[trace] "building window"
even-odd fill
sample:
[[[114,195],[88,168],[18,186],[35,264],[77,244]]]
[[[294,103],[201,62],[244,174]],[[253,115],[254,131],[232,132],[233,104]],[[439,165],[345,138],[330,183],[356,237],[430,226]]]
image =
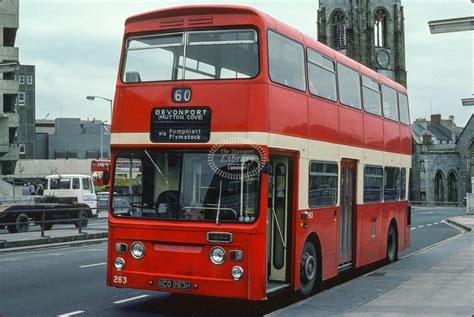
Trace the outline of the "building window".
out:
[[[19,154],[26,154],[26,148],[25,144],[19,144]]]
[[[24,106],[25,104],[25,92],[19,92],[18,95],[18,105],[20,106]]]
[[[28,85],[32,85],[33,83],[33,76],[27,76],[27,83]]]
[[[57,150],[59,151],[55,151],[55,159],[65,159],[66,157],[66,153],[65,151]]]
[[[457,180],[456,174],[452,171],[451,171],[448,177],[448,201],[452,203],[456,203],[458,200]]]
[[[343,12],[339,11],[338,11],[333,14],[332,22],[334,27],[334,46],[336,50],[341,50],[346,48],[347,46],[347,34],[346,30],[345,17]]]
[[[78,158],[78,154],[77,151],[67,151],[67,158],[70,159],[76,159]]]
[[[375,47],[384,47],[386,44],[386,39],[387,25],[386,21],[387,17],[387,12],[383,9],[379,9],[375,12],[374,21],[374,43]]]
[[[21,75],[19,77],[19,84],[24,84],[25,80],[24,82],[24,77],[25,76]]]
[[[444,176],[442,172],[438,170],[435,176],[435,201],[438,203],[442,203],[444,200],[444,185],[443,187],[444,180]]]
[[[309,189],[309,206],[312,208],[326,206],[332,206],[336,205],[337,197],[338,171],[338,165],[334,163],[311,162],[310,166]]]

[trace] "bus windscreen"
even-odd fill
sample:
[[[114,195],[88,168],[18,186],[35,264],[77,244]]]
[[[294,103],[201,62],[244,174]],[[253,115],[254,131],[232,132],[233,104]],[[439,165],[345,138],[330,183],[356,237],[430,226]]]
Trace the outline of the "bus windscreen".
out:
[[[128,160],[130,169],[124,170],[116,168],[113,183],[113,214],[117,217],[127,217],[145,219],[222,222],[254,222],[258,216],[260,179],[259,168],[260,160],[258,154],[250,152],[244,153],[214,153],[211,159],[208,153],[178,153],[174,152],[164,153],[145,150],[141,153],[134,153],[132,157],[120,156],[116,160],[122,162]]]

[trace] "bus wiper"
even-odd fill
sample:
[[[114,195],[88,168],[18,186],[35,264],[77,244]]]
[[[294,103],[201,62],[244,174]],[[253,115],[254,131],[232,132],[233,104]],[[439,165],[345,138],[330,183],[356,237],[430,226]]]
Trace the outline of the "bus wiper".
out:
[[[220,184],[219,193],[218,203],[216,215],[216,224],[219,224],[219,220],[220,208],[221,202],[222,186],[222,180],[220,180]]]
[[[171,189],[171,187],[167,179],[164,174],[159,167],[154,161],[151,156],[148,152],[147,150],[144,150],[145,153],[148,157],[155,168],[163,178],[165,181],[168,188],[169,189]]]

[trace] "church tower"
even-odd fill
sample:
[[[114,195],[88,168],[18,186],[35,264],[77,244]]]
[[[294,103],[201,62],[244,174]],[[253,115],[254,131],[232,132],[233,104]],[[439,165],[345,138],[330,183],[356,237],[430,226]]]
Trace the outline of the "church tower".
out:
[[[338,51],[356,60],[370,68],[398,82],[406,87],[405,48],[403,7],[400,0],[319,0],[318,21],[318,40]]]

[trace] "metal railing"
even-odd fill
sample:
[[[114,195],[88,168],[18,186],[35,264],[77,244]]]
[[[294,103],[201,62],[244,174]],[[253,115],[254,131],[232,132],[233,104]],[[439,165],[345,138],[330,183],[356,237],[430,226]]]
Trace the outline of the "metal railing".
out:
[[[47,237],[44,232],[51,230],[54,224],[61,224],[65,225],[70,224],[74,225],[79,234],[84,234],[83,229],[89,226],[89,230],[100,230],[107,231],[107,227],[103,228],[90,228],[90,225],[96,223],[107,223],[107,218],[99,218],[100,210],[102,209],[82,206],[73,206],[69,207],[54,208],[42,209],[21,209],[9,210],[4,214],[0,213],[0,234],[15,233],[24,233],[28,232],[31,225],[40,225],[41,237]],[[69,228],[61,227],[60,230],[72,230]],[[92,210],[98,210],[95,216]]]
[[[433,201],[410,201],[410,203],[412,206],[421,207],[462,207],[462,205],[458,202],[453,202],[443,201],[439,202]]]

